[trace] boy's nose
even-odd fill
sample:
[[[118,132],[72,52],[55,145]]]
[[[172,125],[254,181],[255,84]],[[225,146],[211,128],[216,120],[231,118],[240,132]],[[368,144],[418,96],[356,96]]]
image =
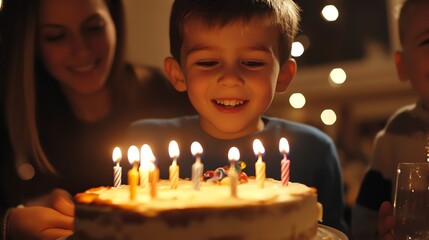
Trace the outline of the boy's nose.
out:
[[[238,71],[232,70],[228,71],[227,71],[219,78],[218,83],[223,87],[233,87],[240,86],[244,84],[244,81],[241,75]]]

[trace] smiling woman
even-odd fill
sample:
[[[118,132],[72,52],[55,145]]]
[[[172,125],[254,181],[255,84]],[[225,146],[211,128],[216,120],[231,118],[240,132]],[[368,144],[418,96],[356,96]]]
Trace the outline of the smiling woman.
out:
[[[4,0],[0,16],[0,77],[2,81],[1,110],[1,182],[0,186],[1,216],[10,216],[2,221],[3,238],[12,239],[55,239],[69,233],[73,223],[73,205],[69,197],[90,187],[112,184],[113,171],[110,160],[112,148],[121,145],[128,124],[135,119],[151,117],[170,117],[194,112],[185,95],[175,92],[157,69],[132,65],[124,60],[124,19],[122,2],[118,0]],[[26,208],[12,208],[22,203]]]

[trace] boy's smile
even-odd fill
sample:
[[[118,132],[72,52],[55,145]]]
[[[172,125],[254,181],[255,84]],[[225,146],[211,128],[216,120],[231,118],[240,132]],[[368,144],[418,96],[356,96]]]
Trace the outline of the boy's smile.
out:
[[[287,74],[290,78],[285,79],[279,61],[279,34],[276,28],[270,25],[265,21],[254,18],[246,22],[238,20],[223,26],[218,26],[207,27],[202,23],[192,20],[187,21],[184,26],[184,32],[179,71],[183,77],[183,83],[192,103],[199,113],[201,127],[211,135],[218,138],[227,139],[237,138],[261,130],[263,126],[261,116],[267,109],[271,103],[275,94],[278,81],[290,81],[294,74]]]

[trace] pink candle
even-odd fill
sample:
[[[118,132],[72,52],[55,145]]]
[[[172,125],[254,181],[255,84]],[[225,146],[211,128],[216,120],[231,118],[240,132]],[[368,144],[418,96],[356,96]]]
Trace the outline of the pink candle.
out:
[[[287,153],[289,152],[289,146],[288,142],[286,138],[281,138],[279,144],[279,149],[282,154],[283,154],[283,158],[281,161],[281,177],[282,185],[284,186],[288,186],[289,181],[290,177],[290,161],[287,157]]]
[[[266,176],[266,165],[262,160],[262,155],[265,151],[265,150],[260,140],[259,139],[255,139],[253,143],[253,149],[256,156],[257,154],[258,158],[255,164],[255,170],[256,180],[258,188],[264,188],[264,184]]]

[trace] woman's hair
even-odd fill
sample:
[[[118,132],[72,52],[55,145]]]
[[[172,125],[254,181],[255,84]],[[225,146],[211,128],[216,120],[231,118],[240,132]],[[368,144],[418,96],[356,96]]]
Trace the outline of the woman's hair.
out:
[[[38,128],[37,119],[37,83],[41,74],[47,73],[39,61],[37,55],[37,26],[38,12],[40,0],[4,0],[0,15],[0,80],[5,81],[5,113],[8,131],[16,162],[18,173],[23,178],[31,178],[33,174],[31,172],[28,176],[20,171],[20,167],[26,165],[31,161],[42,171],[48,173],[57,174],[56,170],[47,157],[41,145]],[[124,64],[124,38],[125,34],[123,5],[121,0],[105,0],[116,28],[117,40],[117,48],[115,52],[115,57],[107,84],[113,89],[118,85],[119,77],[117,77]]]
[[[299,14],[300,8],[291,0],[175,0],[172,9],[170,17],[170,51],[173,57],[180,62],[180,52],[183,42],[184,25],[190,21],[201,23],[197,27],[209,28],[223,26],[236,21],[242,21],[247,22],[254,18],[260,19],[266,21],[277,29],[279,33],[279,50],[280,62],[282,63],[290,57],[291,45],[298,31],[300,18]]]

